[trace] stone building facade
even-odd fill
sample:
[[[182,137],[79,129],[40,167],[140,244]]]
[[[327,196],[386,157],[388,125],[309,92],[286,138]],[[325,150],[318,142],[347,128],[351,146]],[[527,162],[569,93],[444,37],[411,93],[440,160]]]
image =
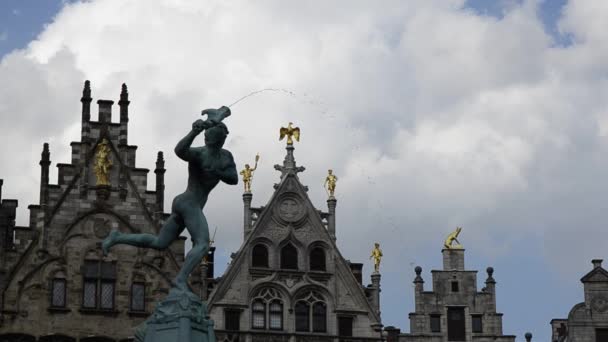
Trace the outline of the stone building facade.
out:
[[[583,284],[584,294],[584,301],[575,305],[570,311],[567,319],[554,319],[550,322],[552,330],[552,342],[608,342],[608,271],[602,267],[602,259],[592,259],[593,269],[580,279]]]
[[[50,150],[48,144],[44,144],[41,158],[40,203],[29,206],[30,222],[28,227],[15,226],[16,200],[2,200],[0,208],[0,288],[1,292],[0,341],[112,341],[129,340],[133,335],[133,329],[149,315],[156,300],[163,297],[170,287],[170,281],[179,269],[183,261],[185,237],[178,240],[166,251],[146,250],[128,246],[116,246],[106,258],[101,253],[101,241],[113,228],[125,232],[156,233],[168,215],[163,213],[164,183],[164,162],[162,152],[158,154],[155,171],[155,190],[148,190],[147,177],[150,170],[136,167],[136,146],[128,144],[129,101],[127,87],[123,85],[119,102],[119,122],[112,122],[113,101],[98,100],[99,114],[98,121],[91,120],[91,89],[87,80],[82,97],[82,128],[80,141],[71,143],[72,152],[70,163],[58,163],[58,180],[56,184],[49,183]],[[95,163],[98,147],[105,139],[109,148],[110,165],[107,185],[99,184],[95,172]]]
[[[502,314],[496,311],[496,283],[493,277],[494,268],[488,267],[485,287],[477,292],[477,270],[465,270],[464,255],[465,249],[443,249],[443,270],[432,270],[432,291],[424,291],[424,281],[421,275],[422,270],[418,265],[415,269],[416,275],[414,282],[415,286],[415,311],[409,314],[410,324],[410,333],[401,334],[398,328],[386,327],[389,342],[440,342],[451,341],[484,342],[515,342],[515,335],[503,335],[502,328]]]
[[[329,211],[325,212],[316,209],[307,195],[307,187],[301,184],[297,174],[305,169],[296,165],[293,145],[288,144],[286,148],[287,153],[282,165],[275,165],[275,169],[281,172],[280,182],[274,185],[275,191],[265,206],[252,208],[252,194],[248,192],[243,193],[244,209],[243,244],[233,256],[231,263],[211,293],[209,300],[210,315],[214,320],[218,341],[239,341],[243,342],[272,341],[380,341],[382,337],[379,297],[380,289],[380,273],[373,273],[371,285],[363,286],[361,276],[362,264],[350,263],[340,253],[336,245],[336,224],[335,217],[337,200],[331,195],[327,201]]]

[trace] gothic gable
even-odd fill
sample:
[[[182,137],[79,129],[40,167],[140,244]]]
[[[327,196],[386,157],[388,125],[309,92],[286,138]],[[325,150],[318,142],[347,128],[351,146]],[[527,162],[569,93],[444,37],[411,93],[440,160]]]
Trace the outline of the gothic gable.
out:
[[[292,168],[274,166],[283,173],[279,184],[275,184],[275,191],[266,205],[261,210],[251,230],[209,298],[210,313],[217,315],[219,308],[232,306],[251,307],[254,294],[265,288],[274,287],[281,295],[281,302],[297,311],[296,304],[300,301],[299,297],[322,298],[324,305],[331,305],[332,310],[367,315],[371,324],[377,324],[381,320],[371,306],[362,287],[355,278],[347,261],[342,257],[319,212],[311,202],[307,194],[307,188],[301,184],[296,171],[303,170],[295,167],[295,162]],[[287,160],[291,157],[289,147]]]

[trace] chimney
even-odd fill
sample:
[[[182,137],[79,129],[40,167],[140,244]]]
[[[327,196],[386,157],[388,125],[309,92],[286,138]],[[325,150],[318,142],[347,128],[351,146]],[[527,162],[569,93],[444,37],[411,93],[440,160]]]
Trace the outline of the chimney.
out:
[[[594,267],[594,269],[599,268],[601,267],[603,259],[594,259],[593,258],[592,263]]]
[[[98,100],[97,103],[99,107],[99,117],[98,121],[102,123],[111,123],[112,115],[112,106],[114,102],[115,101],[109,100]]]

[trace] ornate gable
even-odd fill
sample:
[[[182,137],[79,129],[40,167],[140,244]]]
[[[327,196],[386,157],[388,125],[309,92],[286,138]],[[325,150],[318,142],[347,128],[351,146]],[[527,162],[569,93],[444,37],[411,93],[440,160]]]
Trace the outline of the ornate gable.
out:
[[[315,309],[328,314],[326,331],[336,335],[338,315],[362,316],[359,321],[368,332],[361,336],[378,337],[376,329],[381,326],[379,316],[366,296],[365,290],[352,273],[349,263],[340,254],[329,226],[331,213],[324,213],[316,209],[307,195],[308,188],[301,183],[297,174],[305,169],[296,165],[293,155],[294,146],[288,144],[286,157],[282,165],[275,165],[275,169],[281,172],[280,182],[274,186],[276,190],[263,208],[249,208],[253,196],[246,191],[243,195],[245,206],[245,240],[209,298],[210,315],[216,322],[216,329],[223,329],[225,311],[236,307],[243,308],[240,322],[247,322],[240,330],[260,329],[262,312],[255,308],[268,308],[271,303],[281,303],[282,308],[298,315]],[[296,319],[295,326],[284,325],[281,331],[307,331],[304,322],[291,315],[285,315],[284,319]],[[260,293],[272,293],[274,297],[266,299],[260,297]],[[251,213],[257,214],[252,218]]]
[[[113,229],[131,233],[155,233],[168,215],[163,213],[164,182],[164,156],[159,152],[156,167],[156,190],[147,190],[148,169],[137,168],[135,164],[137,146],[128,145],[128,95],[126,85],[122,87],[119,104],[120,110],[120,122],[112,122],[112,101],[99,99],[99,121],[91,121],[90,104],[90,85],[87,80],[83,93],[81,140],[71,143],[72,151],[70,163],[58,163],[58,184],[49,183],[50,152],[48,144],[44,145],[40,163],[41,167],[40,204],[30,206],[30,227],[21,227],[16,234],[14,253],[18,254],[16,262],[9,264],[3,295],[7,299],[2,305],[4,324],[0,330],[23,331],[41,336],[52,331],[57,334],[94,336],[113,331],[117,340],[133,336],[132,328],[141,322],[154,303],[170,285],[170,280],[177,272],[183,259],[183,240],[179,240],[172,248],[162,252],[118,245],[106,258],[102,255],[100,246],[103,238]],[[115,315],[122,315],[128,319],[114,320]],[[70,325],[68,321],[80,322],[79,326]],[[63,318],[68,312],[71,318],[67,321]]]

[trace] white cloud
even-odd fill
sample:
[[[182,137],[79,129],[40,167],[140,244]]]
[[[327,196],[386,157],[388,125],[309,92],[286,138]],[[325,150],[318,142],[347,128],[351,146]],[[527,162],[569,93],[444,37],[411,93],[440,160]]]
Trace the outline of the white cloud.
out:
[[[8,33],[7,31],[3,31],[1,32],[0,33],[0,41],[6,41],[8,38]]]
[[[6,56],[0,65],[0,79],[16,80],[0,91],[0,134],[14,143],[0,147],[2,157],[16,162],[0,165],[0,173],[5,180],[5,196],[18,196],[22,208],[36,200],[37,166],[42,141],[52,140],[53,162],[69,161],[68,141],[78,139],[79,100],[83,79],[91,79],[94,98],[117,98],[122,81],[128,84],[131,97],[130,143],[138,145],[138,166],[152,167],[157,150],[164,150],[167,162],[167,193],[170,198],[183,189],[185,165],[170,152],[203,108],[228,104],[259,88],[284,88],[296,95],[278,91],[261,93],[237,104],[227,123],[231,131],[228,144],[240,165],[252,161],[257,151],[262,157],[253,185],[255,206],[265,204],[279,175],[271,167],[283,159],[283,145],[277,141],[277,128],[291,120],[302,128],[302,142],[296,146],[296,159],[308,169],[300,177],[310,188],[309,196],[322,209],[326,194],[321,187],[327,168],[333,168],[340,179],[337,190],[339,243],[348,257],[363,261],[367,256],[360,246],[361,240],[381,240],[384,250],[411,260],[418,245],[433,246],[456,225],[464,226],[463,243],[492,257],[504,257],[515,250],[510,241],[541,238],[548,263],[568,276],[580,276],[580,265],[604,252],[599,242],[608,239],[602,205],[608,185],[603,174],[608,168],[606,154],[608,46],[602,24],[608,10],[601,2],[569,2],[559,28],[575,37],[573,46],[555,47],[536,15],[536,0],[507,6],[503,20],[475,14],[462,8],[465,1],[389,1],[380,6],[365,1],[267,3],[208,1],[129,2],[110,0],[67,4],[53,22],[24,50]],[[221,186],[212,196],[206,210],[211,226],[219,225],[217,243],[234,250],[240,242],[240,187]],[[387,261],[387,272],[402,273],[398,261]],[[585,234],[569,233],[583,221]],[[583,247],[591,234],[596,248]],[[407,231],[407,240],[394,238]]]

